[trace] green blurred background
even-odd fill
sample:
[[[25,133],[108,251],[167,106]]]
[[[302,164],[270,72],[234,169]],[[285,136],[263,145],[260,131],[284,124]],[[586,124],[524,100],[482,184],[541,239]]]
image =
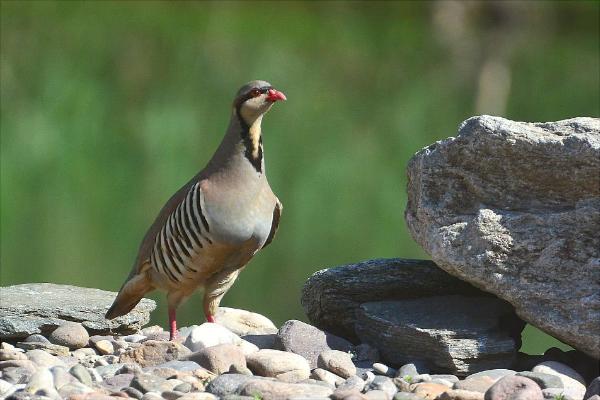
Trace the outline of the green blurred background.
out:
[[[1,284],[45,281],[117,290],[130,270],[141,237],[167,198],[206,163],[218,144],[227,125],[232,97],[240,85],[251,79],[266,79],[288,95],[288,102],[276,105],[263,124],[268,177],[285,208],[276,241],[250,263],[222,304],[261,312],[279,324],[288,319],[306,319],[299,304],[300,288],[311,273],[321,268],[380,257],[427,258],[409,235],[403,219],[406,196],[405,165],[414,152],[433,142],[455,134],[458,124],[469,116],[486,113],[524,121],[550,121],[579,116],[599,116],[599,2],[210,2],[101,2],[1,1]],[[180,326],[202,322],[201,299],[197,295],[179,309]],[[528,326],[523,349],[535,354],[557,342]],[[166,312],[163,294],[151,295],[160,305],[152,320],[165,326]]]

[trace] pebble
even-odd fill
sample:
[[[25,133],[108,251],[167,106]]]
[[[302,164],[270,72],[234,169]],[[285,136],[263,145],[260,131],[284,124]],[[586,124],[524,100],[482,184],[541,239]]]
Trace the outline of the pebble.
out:
[[[556,375],[539,372],[522,371],[517,373],[516,376],[523,376],[528,378],[536,382],[541,389],[556,388],[563,389],[564,387],[562,380]]]
[[[123,392],[127,394],[130,397],[140,400],[142,399],[144,394],[139,390],[133,387],[125,387],[127,388],[123,388]]]
[[[40,334],[32,334],[23,340],[23,342],[29,342],[42,343],[49,344],[51,343],[47,338]]]
[[[391,378],[384,376],[376,376],[373,380],[368,387],[368,391],[375,390],[381,390],[386,394],[389,399],[393,398],[398,391],[398,389]]]
[[[227,328],[238,336],[249,335],[276,334],[278,330],[271,320],[260,314],[245,310],[226,307],[219,307],[219,308],[215,316],[217,323]]]
[[[564,394],[575,399],[583,399],[586,391],[585,381],[581,375],[571,368],[564,364],[553,361],[546,361],[535,366],[532,370],[534,372],[538,372],[557,376],[563,384],[564,390]]]
[[[511,376],[516,374],[516,371],[508,369],[494,369],[490,370],[487,370],[476,373],[470,375],[465,378],[466,379],[482,376],[486,376],[491,378],[497,381],[502,378],[506,376]]]
[[[113,354],[115,351],[113,344],[110,340],[103,339],[98,341],[94,343],[95,348],[97,349],[100,354],[105,355]]]
[[[215,377],[217,378],[210,381],[205,390],[219,397],[223,397],[227,395],[238,394],[238,389],[245,383],[253,379],[261,378],[240,374],[226,374]]]
[[[87,347],[85,348],[78,349],[72,352],[71,351],[71,355],[79,359],[82,359],[86,357],[92,356],[96,356],[97,354],[96,350],[92,348]]]
[[[143,395],[142,400],[163,400],[163,399],[160,393],[156,392],[148,392]]]
[[[4,397],[8,396],[10,390],[11,391],[12,390],[14,385],[2,379],[0,379],[0,397]]]
[[[338,389],[342,390],[351,391],[356,391],[361,392],[365,387],[365,383],[362,379],[357,376],[352,376],[347,379],[340,385],[339,384]]]
[[[535,382],[528,378],[520,376],[509,375],[500,379],[485,392],[484,399],[487,400],[543,400],[543,394],[541,389]]]
[[[369,391],[365,393],[366,398],[369,400],[388,400],[392,399],[385,391],[381,390],[374,389]]]
[[[439,395],[435,400],[484,400],[484,393],[465,390],[457,389],[453,389],[444,392]]]
[[[177,371],[194,371],[201,368],[199,364],[193,361],[189,360],[173,360],[158,365],[155,367],[160,368],[168,368],[173,369]]]
[[[35,366],[33,366],[32,369],[29,369],[21,367],[16,367],[0,368],[2,371],[2,379],[12,384],[25,384],[33,374],[35,370]],[[30,361],[26,361],[30,363]]]
[[[544,399],[549,400],[556,400],[560,399],[565,400],[583,400],[581,399],[575,399],[568,395],[564,393],[564,389],[554,388],[549,388],[547,389],[543,389],[542,392]],[[590,399],[586,399],[584,400],[588,400]]]
[[[585,384],[585,379],[576,371],[572,368],[562,363],[555,361],[545,361],[535,366],[532,370],[532,372],[540,372],[544,373],[553,374],[557,376],[566,376],[577,381],[582,384]]]
[[[188,356],[188,360],[193,361],[210,371],[216,374],[222,374],[228,372],[233,368],[239,372],[247,370],[246,359],[242,350],[239,346],[232,344],[219,344],[221,345],[212,346],[201,350]]]
[[[50,354],[45,351],[38,349],[27,351],[26,355],[29,360],[39,367],[49,368],[53,366],[60,365],[64,366],[64,364],[59,358],[54,356]]]
[[[446,386],[450,388],[452,388],[454,384],[455,383],[444,379],[436,378],[437,379],[433,379],[430,381],[428,382],[434,383],[441,384]]]
[[[203,349],[221,344],[231,344],[240,345],[242,339],[228,329],[215,323],[205,323],[201,325],[193,327],[190,332],[185,341],[185,346],[193,352],[197,352]]]
[[[408,376],[412,377],[413,376],[419,375],[419,373],[417,369],[417,366],[413,363],[408,363],[410,364],[405,364],[400,367],[397,372],[396,376],[403,378],[407,377]]]
[[[240,395],[258,396],[262,399],[280,399],[316,397],[327,397],[334,393],[332,389],[326,386],[314,384],[298,383],[294,384],[275,380],[260,380],[252,379],[241,386]]]
[[[179,400],[217,400],[216,396],[210,393],[194,392],[196,393],[188,393],[179,398]],[[242,396],[234,395],[232,396],[227,396],[222,399],[224,400],[257,400],[252,396]]]
[[[80,395],[93,392],[91,388],[78,381],[74,381],[65,385],[60,388],[58,392],[62,398],[68,398],[72,396]]]
[[[87,386],[91,386],[92,384],[92,379],[90,374],[86,368],[79,364],[75,364],[70,370],[70,374],[80,381],[83,384]]]
[[[43,390],[54,390],[54,379],[50,369],[46,368],[41,368],[33,374],[30,378],[25,388],[26,392],[34,394],[38,391]]]
[[[454,383],[453,389],[457,389],[476,392],[485,393],[497,380],[486,375],[482,375],[480,376],[471,376],[464,380],[460,381]]]
[[[65,322],[60,325],[49,335],[48,339],[51,343],[67,347],[72,350],[78,349],[87,346],[90,338],[87,331],[82,324],[74,322]]]
[[[125,373],[117,375],[108,378],[102,381],[100,385],[105,388],[112,392],[123,390],[125,388],[130,386],[133,379],[134,379],[134,375],[129,373]]]
[[[193,388],[191,383],[186,382],[182,382],[174,387],[173,390],[176,391],[184,393],[188,393],[188,392],[192,391]]]
[[[360,375],[363,380],[364,380],[365,384],[365,385],[369,385],[375,378],[375,377],[374,373],[368,370],[366,371],[365,371]]]
[[[142,343],[140,347],[128,350],[127,352],[121,355],[119,359],[121,363],[135,363],[143,367],[159,365],[165,362],[175,360],[189,356],[191,352],[188,348],[176,342],[169,342],[149,340]]]
[[[147,338],[147,336],[140,334],[130,334],[132,335],[123,336],[122,339],[127,342],[132,343],[139,343],[143,341]]]
[[[292,353],[277,350],[263,349],[246,357],[248,368],[254,373],[261,376],[270,377],[274,377],[280,380],[288,382],[297,382],[309,378],[310,372],[308,361],[299,355]]]
[[[93,382],[103,382],[104,380],[101,375],[100,375],[96,369],[88,369],[89,372]]]
[[[325,350],[318,355],[317,366],[331,372],[344,378],[347,378],[356,374],[356,368],[353,363],[351,356],[349,353],[337,350]]]
[[[70,355],[68,347],[60,345],[49,343],[27,342],[19,342],[15,345],[20,348],[26,350],[42,350],[49,354],[53,355],[66,357]]]
[[[431,376],[428,374],[419,374],[411,377],[411,381],[414,383],[428,382],[432,380]]]
[[[457,376],[448,374],[434,374],[430,376],[432,380],[439,379],[441,379],[454,383],[459,381],[460,380]]]
[[[413,393],[421,397],[429,400],[433,400],[442,393],[449,390],[447,386],[439,384],[428,382],[419,383],[415,384],[412,390]]]
[[[394,396],[393,400],[423,400],[423,398],[413,393],[407,392],[399,392]]]
[[[345,380],[341,377],[331,372],[321,368],[315,368],[311,373],[311,378],[324,382],[328,384],[333,387],[336,387],[342,384]]]
[[[152,392],[154,391],[159,393],[165,390],[169,390],[170,388],[165,378],[155,375],[143,373],[138,375],[134,377],[129,386],[139,390],[143,393]]]
[[[27,356],[21,351],[17,351],[17,349],[3,349],[1,350],[0,351],[0,361],[17,360],[27,360]]]
[[[100,366],[94,368],[103,379],[105,379],[116,375],[124,366],[125,365],[121,363],[117,363],[115,364],[111,364]]]
[[[276,345],[277,335],[275,334],[264,334],[260,335],[245,335],[240,338],[254,345],[259,349],[278,349]]]
[[[166,386],[168,389],[169,390],[174,390],[175,387],[183,383],[185,383],[181,380],[176,378],[170,378],[166,380]]]
[[[376,362],[372,364],[372,366],[374,373],[391,377],[395,376],[397,372],[395,369],[391,368],[386,365],[385,364]]]
[[[277,336],[277,345],[279,349],[298,354],[308,360],[311,369],[318,367],[318,357],[323,351],[330,350],[339,350],[345,352],[351,351],[354,347],[351,343],[344,339],[319,329],[316,327],[301,321],[295,320],[289,320],[284,323],[279,330]]]
[[[169,391],[163,391],[161,394],[162,397],[167,400],[174,400],[178,399],[184,395],[184,393],[172,390],[167,390]]]
[[[410,392],[412,383],[412,377],[408,376],[404,379],[405,378],[397,377],[393,379],[394,384],[398,387],[399,391],[404,392]],[[410,382],[405,379],[411,380],[411,382]]]
[[[368,400],[366,396],[360,392],[356,391],[348,391],[340,390],[338,387],[330,397],[333,400]]]
[[[64,386],[70,383],[77,381],[67,370],[64,366],[55,366],[50,369],[53,376],[54,383],[54,387],[58,390]]]

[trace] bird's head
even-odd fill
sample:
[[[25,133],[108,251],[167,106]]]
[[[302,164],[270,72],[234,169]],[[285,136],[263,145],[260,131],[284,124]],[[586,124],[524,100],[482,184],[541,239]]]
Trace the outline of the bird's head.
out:
[[[265,81],[255,80],[244,85],[238,92],[233,104],[235,112],[243,119],[246,124],[251,125],[260,117],[270,110],[273,104],[280,100],[286,100],[286,96],[281,92],[273,88],[271,84]]]

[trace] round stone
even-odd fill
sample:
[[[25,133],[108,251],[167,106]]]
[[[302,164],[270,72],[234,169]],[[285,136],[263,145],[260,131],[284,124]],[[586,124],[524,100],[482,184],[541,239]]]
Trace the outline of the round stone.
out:
[[[523,376],[528,378],[534,381],[539,385],[541,389],[554,388],[560,388],[560,389],[564,388],[563,383],[559,377],[555,375],[538,372],[523,371],[516,374],[518,376]]]
[[[70,370],[70,374],[80,381],[83,384],[87,386],[91,386],[92,384],[92,379],[90,374],[86,368],[79,364],[75,364]]]
[[[87,346],[89,341],[89,335],[87,331],[80,323],[70,322],[65,322],[56,328],[50,335],[48,339],[51,343],[67,347],[72,350],[78,349]]]
[[[113,354],[115,350],[113,345],[111,341],[107,340],[100,340],[95,343],[96,350],[97,349],[102,355],[106,355]]]
[[[50,342],[47,338],[40,334],[33,334],[24,339],[23,341],[29,343],[42,343],[49,344]]]
[[[434,399],[442,393],[449,390],[447,386],[439,384],[428,382],[420,383],[414,385],[412,392],[417,395],[426,399],[430,400]]]
[[[390,376],[391,377],[395,375],[396,371],[392,368],[391,368],[386,365],[385,364],[376,362],[377,363],[373,363],[372,367],[374,372],[380,375]]]
[[[583,399],[586,391],[585,380],[579,373],[568,366],[559,362],[551,361],[547,361],[539,364],[532,369],[533,372],[536,372],[558,376],[562,383],[564,388],[564,394],[575,399]]]
[[[414,363],[410,363],[401,366],[398,371],[397,376],[403,378],[407,376],[411,376],[411,377],[419,374],[417,367]]]
[[[318,355],[317,366],[331,372],[344,378],[347,378],[356,374],[356,368],[349,353],[336,350],[325,350]]]
[[[540,388],[533,380],[520,376],[516,376],[506,376],[500,379],[485,392],[484,399],[487,400],[543,400],[544,396]]]

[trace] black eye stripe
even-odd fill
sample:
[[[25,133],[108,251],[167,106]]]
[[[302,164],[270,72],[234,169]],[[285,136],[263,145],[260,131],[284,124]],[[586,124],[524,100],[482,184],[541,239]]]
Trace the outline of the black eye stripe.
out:
[[[270,87],[265,87],[255,88],[250,91],[251,94],[254,90],[258,90],[261,94],[264,94],[268,92],[268,91],[273,88],[269,86]]]
[[[273,88],[271,87],[273,86],[262,86],[264,87],[254,88],[252,89],[245,94],[238,97],[234,103],[234,105],[236,108],[246,101],[253,98],[254,97],[252,94],[253,90],[259,90],[261,94],[265,94],[266,93]]]

